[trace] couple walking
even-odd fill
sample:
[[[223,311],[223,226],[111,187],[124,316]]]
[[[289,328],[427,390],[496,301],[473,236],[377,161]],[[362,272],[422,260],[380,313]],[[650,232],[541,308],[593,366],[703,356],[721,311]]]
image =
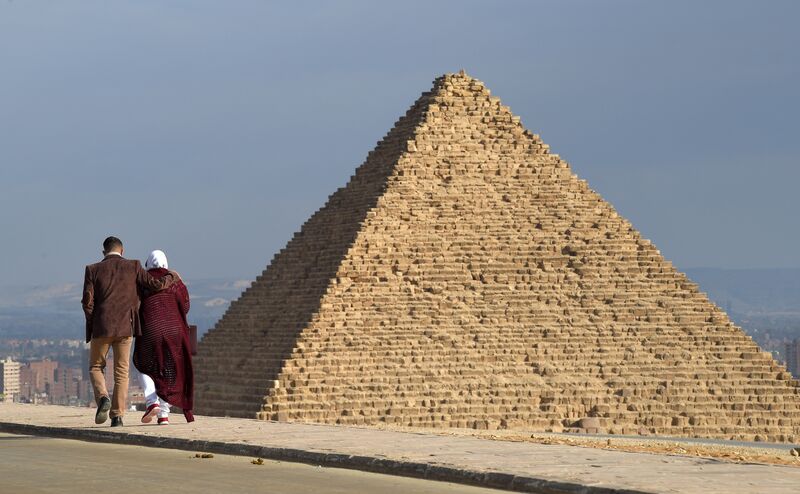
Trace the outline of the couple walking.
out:
[[[145,393],[147,408],[141,421],[148,424],[157,416],[159,424],[169,424],[170,404],[180,406],[188,423],[193,421],[193,376],[186,315],[190,305],[188,292],[179,275],[174,271],[169,270],[166,255],[160,250],[152,251],[143,269],[139,261],[123,259],[124,247],[117,237],[108,237],[103,243],[103,260],[86,267],[82,303],[86,319],[86,340],[90,345],[90,377],[97,406],[95,422],[102,425],[110,415],[112,427],[122,426],[127,397],[129,363],[132,340],[136,337],[133,361],[140,374],[140,380]],[[110,398],[105,383],[104,370],[109,349],[113,349],[114,369],[114,391]]]

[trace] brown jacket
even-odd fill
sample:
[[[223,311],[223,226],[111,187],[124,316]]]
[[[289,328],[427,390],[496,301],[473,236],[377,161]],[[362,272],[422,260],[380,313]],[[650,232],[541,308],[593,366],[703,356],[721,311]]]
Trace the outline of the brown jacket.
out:
[[[167,287],[174,282],[172,273],[158,279],[154,278],[145,271],[138,260],[128,260],[118,255],[107,255],[101,262],[86,266],[82,303],[86,319],[86,343],[94,337],[124,337],[142,335],[138,309],[140,302],[137,287],[147,288],[152,291],[158,291]]]

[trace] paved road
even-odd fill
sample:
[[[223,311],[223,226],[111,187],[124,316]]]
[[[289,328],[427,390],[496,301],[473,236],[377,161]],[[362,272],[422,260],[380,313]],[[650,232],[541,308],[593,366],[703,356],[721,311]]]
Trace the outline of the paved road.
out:
[[[210,459],[199,459],[187,451],[106,444],[0,433],[0,491],[12,493],[87,493],[120,491],[129,492],[220,493],[357,493],[439,493],[443,494],[458,493],[488,494],[506,492],[454,484],[290,463],[267,461],[262,465],[252,465],[247,457],[216,455]]]
[[[705,494],[711,490],[728,494],[751,494],[755,492],[775,494],[800,494],[800,467],[726,462],[707,458],[627,452],[559,445],[484,439],[459,435],[383,430],[373,428],[261,421],[257,420],[198,416],[196,422],[187,424],[178,420],[168,427],[139,424],[134,416],[123,429],[93,424],[91,409],[72,407],[0,403],[0,430],[20,434],[33,433],[45,437],[66,437],[109,444],[127,443],[152,446],[163,444],[190,451],[207,443],[215,452],[228,453],[245,450],[278,458],[296,456],[319,459],[329,465],[334,461],[358,469],[379,464],[391,472],[425,471],[429,475],[449,474],[452,478],[482,478],[497,485],[534,486],[546,481],[553,491],[582,485],[586,490],[615,488],[657,493]],[[221,462],[195,460],[178,451],[171,452],[192,467],[182,471],[166,473],[178,478],[195,477],[194,472]],[[16,491],[6,489],[5,444],[23,440],[0,441],[0,493]],[[164,451],[148,453],[138,450],[139,454],[115,467],[129,470],[135,468],[139,458],[160,455]],[[250,465],[246,458],[234,458],[231,463],[247,474],[261,467]],[[267,482],[279,483],[285,462],[279,472],[265,475]],[[374,486],[361,481],[371,476],[359,476],[354,484],[375,491]],[[69,462],[76,471],[84,464],[91,465],[94,459]],[[148,472],[149,466],[130,476],[137,489],[137,478]],[[26,462],[45,461],[32,453],[19,469],[24,472]],[[771,450],[778,457],[793,459],[787,451]],[[254,492],[248,476],[247,490],[239,488],[237,492]],[[400,480],[391,476],[384,481],[397,486]],[[339,488],[338,484],[322,481],[325,488]],[[397,491],[414,492],[423,490],[397,487]],[[81,493],[98,492],[90,486]],[[91,442],[89,452],[101,446]],[[389,490],[383,483],[376,492]],[[49,460],[57,469],[59,459]],[[292,474],[285,480],[292,481],[299,475]],[[172,466],[168,460],[162,470]],[[90,471],[87,466],[80,475]]]

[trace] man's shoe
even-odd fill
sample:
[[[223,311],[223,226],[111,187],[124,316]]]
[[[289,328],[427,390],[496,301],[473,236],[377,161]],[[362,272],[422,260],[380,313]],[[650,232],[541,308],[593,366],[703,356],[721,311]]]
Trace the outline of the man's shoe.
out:
[[[108,414],[111,407],[111,400],[106,396],[101,397],[101,398],[97,408],[95,419],[95,424],[101,424],[105,422],[108,418]]]
[[[169,418],[167,417],[161,417],[163,418],[158,418],[158,422],[157,420],[158,425],[169,425]]]
[[[111,422],[111,427],[121,427],[123,426],[123,422],[122,417],[112,417]]]
[[[141,423],[149,423],[154,419],[160,411],[159,403],[155,403],[149,406],[148,406],[144,414],[141,419]]]

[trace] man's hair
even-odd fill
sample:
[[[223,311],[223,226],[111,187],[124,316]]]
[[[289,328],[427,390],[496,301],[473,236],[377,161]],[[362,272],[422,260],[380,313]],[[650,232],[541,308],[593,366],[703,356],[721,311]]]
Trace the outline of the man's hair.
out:
[[[103,245],[104,252],[108,253],[115,249],[118,250],[123,247],[122,241],[118,238],[113,236],[110,236],[104,240]]]

